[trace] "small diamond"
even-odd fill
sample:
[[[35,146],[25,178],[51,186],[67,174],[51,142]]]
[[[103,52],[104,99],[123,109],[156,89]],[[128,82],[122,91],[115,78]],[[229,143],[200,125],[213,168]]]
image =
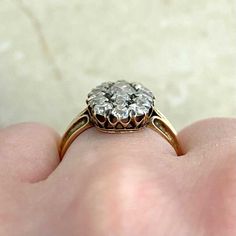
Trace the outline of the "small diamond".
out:
[[[138,98],[134,99],[134,102],[138,105],[136,106],[143,107],[151,108],[152,105],[151,105],[150,101],[146,98],[140,97],[136,97]]]
[[[118,81],[113,85],[111,86],[110,91],[111,94],[120,93],[125,93],[129,95],[132,95],[135,91],[134,89],[128,82],[124,81]]]
[[[153,97],[150,96],[144,93],[136,93],[136,97],[141,99],[142,100],[148,100],[152,105],[153,103]]]
[[[100,95],[96,96],[94,99],[89,100],[88,103],[91,107],[95,105],[104,105],[107,101],[108,103],[109,99],[102,95]]]
[[[105,117],[108,115],[109,111],[113,108],[112,104],[108,103],[104,103],[103,105],[95,105],[93,109],[93,110],[96,116],[97,115],[101,115]]]
[[[90,96],[88,96],[87,101],[90,101],[97,98],[98,97],[104,97],[105,95],[105,93],[103,92],[98,92],[94,94],[90,94]]]
[[[112,110],[111,114],[116,117],[116,118],[120,120],[125,119],[129,117],[129,109],[125,107],[121,106],[117,106]]]
[[[99,105],[95,105],[93,109],[93,110],[95,114],[95,115],[99,115],[106,116],[105,108],[104,107]]]
[[[123,106],[124,107],[128,105],[127,101],[126,100],[122,98],[119,98],[117,99],[112,103],[116,106]]]
[[[130,111],[133,117],[134,116],[139,116],[147,114],[149,111],[149,109],[148,108],[144,106],[140,106],[134,103],[135,104],[131,104],[130,107]]]
[[[139,83],[132,83],[133,87],[137,90],[138,90],[143,87],[143,85]]]
[[[100,93],[104,94],[104,93],[101,89],[97,88],[93,89],[88,95],[88,97],[93,96],[98,94],[102,94]]]
[[[154,98],[154,96],[152,92],[141,84],[139,83],[133,83],[134,88],[137,90],[139,94],[144,94],[149,96],[153,98]]]
[[[122,100],[120,99],[125,100],[127,101],[131,99],[130,96],[130,95],[123,91],[119,92],[114,93],[112,97],[111,96],[111,100],[115,101],[116,100]]]

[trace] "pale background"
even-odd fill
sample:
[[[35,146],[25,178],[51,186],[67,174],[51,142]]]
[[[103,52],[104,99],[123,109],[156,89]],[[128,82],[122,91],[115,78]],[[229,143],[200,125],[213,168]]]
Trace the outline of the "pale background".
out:
[[[85,100],[87,92],[93,87],[103,81],[122,79],[140,82],[152,89],[158,99],[157,107],[170,119],[175,126],[179,129],[199,119],[215,116],[236,116],[236,0],[95,0],[0,0],[0,127],[19,122],[28,121],[43,122],[62,132],[73,117],[85,107]]]

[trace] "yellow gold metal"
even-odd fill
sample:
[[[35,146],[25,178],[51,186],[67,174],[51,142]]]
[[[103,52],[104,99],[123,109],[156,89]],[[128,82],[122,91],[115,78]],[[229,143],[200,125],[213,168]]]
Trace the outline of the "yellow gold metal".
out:
[[[83,132],[88,129],[92,127],[93,127],[93,125],[90,121],[90,119],[87,108],[77,116],[71,123],[62,138],[60,148],[60,158],[62,159],[65,153],[74,140]]]
[[[99,124],[93,123],[95,122],[90,112],[88,106],[84,111],[79,114],[70,124],[62,139],[60,147],[60,157],[62,160],[67,150],[72,143],[81,133],[90,128],[95,126],[99,130],[103,132],[110,133],[123,133],[134,132],[138,131],[143,128],[138,128],[138,121],[132,121],[137,123],[137,129],[118,129],[110,128],[112,129],[107,128],[99,127]],[[157,132],[163,136],[172,146],[175,150],[177,155],[181,156],[183,153],[177,138],[177,134],[175,130],[171,124],[163,114],[157,109],[154,107],[150,116],[145,116],[139,123],[148,121],[146,126]],[[125,124],[124,125],[125,128]]]
[[[159,111],[156,109],[154,109],[153,114],[147,126],[148,127],[162,135],[172,146],[175,150],[177,155],[179,156],[183,155],[183,153],[180,145],[177,138],[177,133],[174,128],[164,115]]]

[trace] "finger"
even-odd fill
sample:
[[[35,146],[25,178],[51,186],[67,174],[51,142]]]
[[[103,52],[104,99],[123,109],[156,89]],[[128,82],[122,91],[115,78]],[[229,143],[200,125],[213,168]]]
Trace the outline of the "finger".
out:
[[[181,144],[183,150],[186,155],[183,161],[187,165],[183,171],[183,173],[188,172],[188,174],[185,174],[191,182],[191,177],[201,176],[209,176],[211,172],[215,172],[219,173],[224,172],[226,173],[235,172],[236,162],[235,155],[236,157],[236,119],[230,118],[213,118],[205,120],[199,121],[185,128],[179,133],[178,137]]]
[[[67,193],[74,196],[85,192],[84,188],[88,188],[96,183],[102,182],[106,185],[113,185],[117,180],[122,185],[127,185],[127,180],[129,179],[130,184],[140,182],[138,177],[143,176],[143,178],[155,178],[156,174],[160,174],[160,170],[163,166],[163,171],[168,168],[166,167],[168,162],[178,161],[179,157],[177,157],[173,148],[162,136],[150,129],[144,129],[139,132],[120,134],[110,134],[101,132],[94,128],[92,128],[80,134],[68,149],[62,161],[57,168],[51,175],[48,181],[60,183],[61,189]]]
[[[196,176],[194,177],[214,175],[209,173],[230,173],[235,172],[236,162],[235,163],[236,149],[236,119],[230,118],[212,118],[205,120],[199,121],[187,127],[180,132],[178,136],[184,152],[187,158],[185,158],[186,165],[186,170],[190,170],[191,173],[186,174],[187,176]],[[192,177],[189,177],[190,182]]]
[[[144,129],[139,132],[122,134],[113,134],[103,133],[92,127],[79,135],[66,152],[64,158],[55,171],[51,174],[46,183],[50,186],[57,186],[60,192],[60,205],[67,204],[73,204],[73,211],[81,212],[75,222],[78,228],[84,228],[84,223],[80,222],[87,222],[88,228],[91,235],[95,233],[98,225],[107,230],[110,224],[114,226],[115,222],[120,222],[120,214],[129,209],[135,209],[140,204],[139,211],[147,211],[146,200],[153,203],[156,198],[156,183],[157,175],[161,176],[161,168],[166,169],[166,160],[176,160],[178,159],[173,148],[162,136],[150,129]],[[110,215],[112,207],[116,207],[116,211],[110,222]],[[145,193],[148,197],[140,197]],[[141,199],[139,203],[137,199]]]
[[[189,209],[191,209],[189,216],[193,219],[204,222],[206,227],[211,230],[209,235],[235,235],[235,219],[236,205],[235,206],[236,187],[236,119],[228,118],[215,118],[206,120],[200,121],[186,128],[180,132],[179,137],[181,143],[186,154],[186,158],[184,160],[184,168],[182,168],[182,185],[186,186],[184,193],[186,196],[189,193],[190,198],[184,202],[190,202]],[[202,213],[199,215],[191,213],[198,211]],[[224,222],[223,227],[219,227],[220,222]]]
[[[128,161],[132,161],[136,162],[140,161],[144,161],[147,163],[153,158],[157,158],[166,154],[172,156],[176,156],[174,150],[170,144],[162,137],[157,133],[149,129],[144,129],[138,132],[133,133],[121,134],[110,134],[101,132],[94,128],[92,128],[81,134],[72,144],[67,151],[62,161],[61,165],[67,165],[67,163],[72,163],[72,168],[78,168],[78,165],[73,165],[77,162],[79,162],[81,167],[81,163],[88,165],[92,162],[112,161],[116,159],[122,160],[124,157],[126,162]]]
[[[58,147],[59,141],[59,135],[54,131],[50,128],[46,126],[41,124],[31,123],[23,123],[21,124],[13,125],[0,131],[0,175],[3,177],[11,177],[17,180],[27,182],[34,182],[39,181],[44,179],[56,168],[59,163]]]
[[[81,213],[81,217],[74,224],[83,229],[85,225],[94,233],[93,228],[106,229],[102,232],[108,232],[108,226],[115,226],[117,231],[121,228],[119,223],[128,222],[125,226],[131,230],[138,228],[142,222],[149,226],[148,222],[153,222],[152,226],[157,227],[153,219],[158,219],[162,221],[163,217],[167,212],[184,225],[188,221],[192,227],[192,222],[205,222],[205,216],[202,220],[202,213],[208,206],[212,207],[206,213],[206,222],[217,222],[213,215],[220,216],[220,212],[211,210],[214,206],[223,208],[221,194],[222,188],[218,189],[219,180],[225,186],[224,176],[220,173],[229,173],[223,169],[221,164],[215,167],[217,151],[206,148],[204,155],[199,155],[199,150],[203,151],[206,142],[211,145],[222,143],[216,140],[224,134],[224,140],[229,139],[234,135],[232,131],[228,133],[231,129],[219,129],[218,126],[228,126],[231,121],[216,120],[210,121],[199,122],[185,129],[180,133],[179,137],[188,158],[180,158],[176,156],[171,146],[159,135],[151,130],[147,129],[137,133],[116,135],[101,133],[94,129],[88,130],[78,137],[68,150],[64,159],[54,173],[56,177],[48,180],[57,180],[57,188],[63,190],[60,198],[70,202],[70,210],[72,204],[74,210]],[[217,137],[210,132],[213,128],[218,130]],[[194,159],[202,159],[201,163],[196,165]],[[153,217],[147,218],[147,212]],[[163,204],[163,211],[160,209]],[[209,162],[205,162],[208,157]],[[89,222],[87,226],[84,222]]]
[[[87,155],[95,153],[99,156],[100,155],[105,155],[111,156],[108,158],[112,158],[112,156],[123,156],[127,154],[134,157],[138,153],[142,152],[147,149],[150,153],[159,155],[163,153],[174,154],[174,150],[167,141],[158,134],[150,129],[145,129],[135,133],[119,134],[114,134],[104,133],[99,131],[95,129],[90,129],[79,137],[77,139],[71,146],[67,153],[66,152],[65,158],[75,158],[77,154],[82,152],[83,155]]]

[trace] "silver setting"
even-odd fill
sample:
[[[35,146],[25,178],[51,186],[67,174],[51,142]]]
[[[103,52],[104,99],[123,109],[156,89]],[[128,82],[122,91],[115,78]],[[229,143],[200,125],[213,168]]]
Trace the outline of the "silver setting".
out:
[[[113,132],[119,132],[123,130],[136,130],[145,126],[146,126],[153,111],[154,107],[154,102],[155,98],[151,91],[143,86],[142,84],[136,83],[130,83],[123,80],[120,80],[116,82],[109,82],[103,83],[95,88],[89,93],[86,101],[88,105],[89,115],[90,113],[91,120],[97,128],[106,130]]]

